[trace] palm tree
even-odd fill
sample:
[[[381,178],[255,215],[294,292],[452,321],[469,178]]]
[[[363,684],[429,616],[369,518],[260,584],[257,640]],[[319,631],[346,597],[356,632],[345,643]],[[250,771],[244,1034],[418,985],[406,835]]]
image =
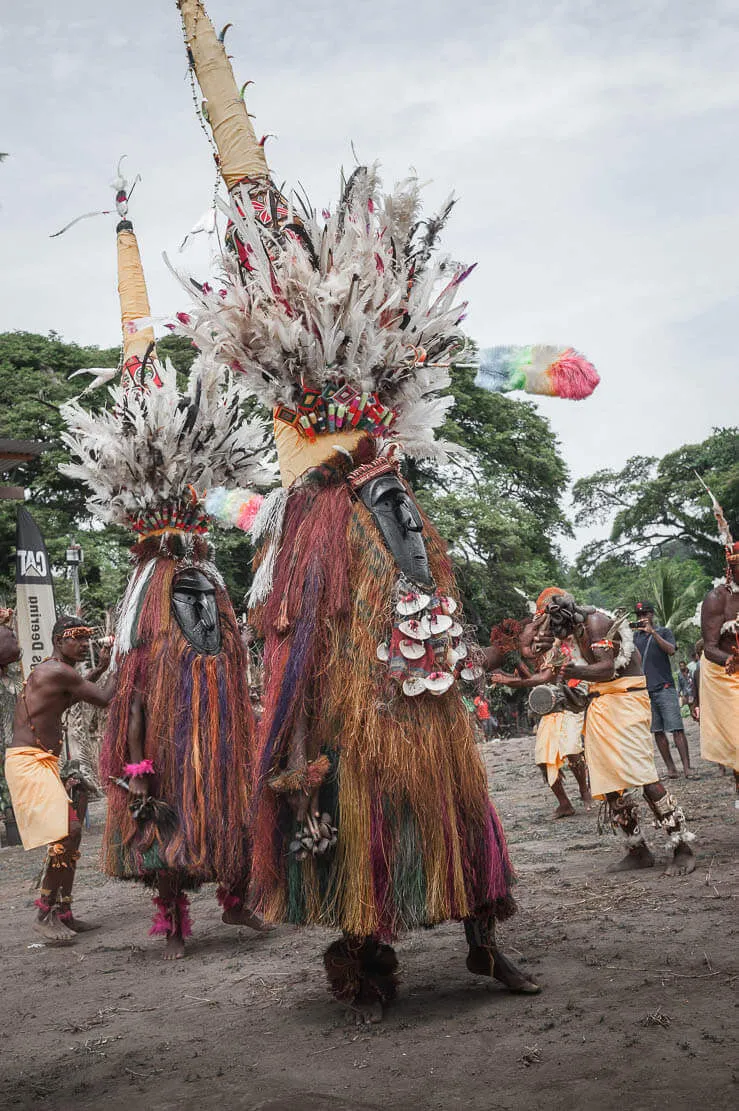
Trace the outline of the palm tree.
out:
[[[695,623],[696,607],[704,592],[704,584],[699,581],[693,581],[686,586],[680,581],[681,577],[675,564],[665,560],[657,560],[647,568],[645,578],[649,593],[654,602],[657,620],[664,626],[668,627],[677,636]]]

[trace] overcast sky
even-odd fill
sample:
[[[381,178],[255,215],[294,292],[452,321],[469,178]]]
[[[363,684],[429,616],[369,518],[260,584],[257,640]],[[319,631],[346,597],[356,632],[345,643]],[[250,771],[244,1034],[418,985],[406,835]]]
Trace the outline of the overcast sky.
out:
[[[227,40],[238,82],[254,79],[247,98],[258,132],[276,132],[266,149],[276,179],[302,183],[318,208],[335,200],[339,166],[352,166],[351,142],[362,160],[381,159],[386,178],[396,180],[412,166],[428,184],[430,205],[455,189],[459,200],[444,244],[456,258],[480,264],[467,284],[469,333],[481,344],[538,342],[573,344],[591,357],[603,382],[587,403],[542,401],[575,478],[604,466],[619,466],[633,453],[661,454],[739,420],[735,356],[739,326],[738,0],[501,0],[403,0],[317,0],[270,5],[236,0],[210,0],[209,11],[216,26],[233,21]],[[210,203],[215,177],[210,151],[194,115],[175,0],[69,0],[62,6],[42,0],[3,4],[0,145],[10,156],[0,169],[0,330],[59,331],[66,340],[112,346],[119,339],[113,216],[82,223],[57,240],[47,236],[79,213],[112,205],[110,183],[118,156],[128,154],[127,169],[143,177],[130,204],[155,315],[181,307],[185,296],[162,262]],[[175,261],[197,269],[205,255],[198,246]]]

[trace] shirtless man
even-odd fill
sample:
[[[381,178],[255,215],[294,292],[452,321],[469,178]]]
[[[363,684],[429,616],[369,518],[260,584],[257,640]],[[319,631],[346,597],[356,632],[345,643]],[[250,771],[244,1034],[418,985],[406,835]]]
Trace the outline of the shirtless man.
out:
[[[546,606],[547,620],[540,630],[535,646],[538,651],[548,651],[555,639],[568,640],[578,648],[584,662],[569,661],[562,667],[560,675],[563,680],[576,679],[588,682],[590,698],[585,727],[585,754],[589,770],[593,797],[607,800],[612,826],[625,834],[628,851],[626,856],[607,870],[613,872],[653,867],[656,860],[647,845],[639,824],[638,805],[632,796],[633,789],[641,787],[655,820],[655,826],[666,832],[673,854],[664,873],[671,876],[686,875],[695,869],[695,858],[690,842],[696,838],[686,827],[684,813],[659,779],[655,768],[650,728],[651,709],[639,655],[633,644],[633,636],[623,620],[619,623],[602,611],[579,607],[571,598],[557,597]]]
[[[699,717],[701,729],[701,758],[733,768],[736,792],[735,806],[739,810],[739,542],[726,546],[727,571],[726,579],[706,595],[701,612],[701,626],[704,645],[700,666],[699,695],[695,716]]]
[[[563,767],[567,764],[576,780],[585,809],[589,810],[592,805],[586,762],[583,753],[583,714],[563,710],[542,716],[538,723],[534,759],[559,803],[552,816],[557,819],[574,816],[576,812],[565,789]],[[545,605],[551,597],[557,594],[556,588],[549,588],[539,596],[535,618],[521,627],[518,642],[518,650],[531,666],[532,670],[525,664],[519,664],[511,674],[496,668],[490,676],[491,682],[515,689],[529,689],[539,685],[557,683],[558,677],[553,668],[546,665],[545,658],[534,651],[534,641],[545,617],[544,609],[539,609],[539,602]]]
[[[53,632],[53,654],[33,670],[25,682],[15,709],[13,741],[6,754],[6,775],[23,844],[27,850],[49,843],[34,929],[48,942],[70,942],[77,933],[94,927],[75,918],[72,911],[72,891],[82,831],[80,817],[72,806],[59,776],[58,759],[62,744],[62,715],[72,704],[82,701],[101,708],[108,705],[115,690],[115,676],[111,674],[101,687],[94,682],[107,670],[110,658],[109,649],[101,649],[98,665],[83,678],[75,668],[87,658],[92,630],[76,618],[65,616],[56,621]]]

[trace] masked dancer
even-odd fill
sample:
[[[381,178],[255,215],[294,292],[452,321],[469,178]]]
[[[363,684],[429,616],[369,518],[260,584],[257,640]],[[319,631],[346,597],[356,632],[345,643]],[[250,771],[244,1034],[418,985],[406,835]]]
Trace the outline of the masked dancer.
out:
[[[421,219],[419,183],[411,178],[384,195],[376,168],[361,166],[343,183],[337,207],[320,218],[310,205],[282,195],[270,176],[263,142],[258,142],[223,47],[198,0],[179,0],[189,61],[201,88],[224,182],[229,190],[227,242],[222,274],[201,296],[181,330],[205,352],[235,368],[244,387],[272,410],[283,489],[268,497],[252,531],[261,544],[252,596],[252,619],[265,639],[265,687],[254,832],[254,884],[258,908],[268,920],[328,926],[343,932],[324,955],[330,990],[366,1018],[377,1019],[395,993],[397,960],[390,944],[400,932],[455,919],[464,922],[470,972],[496,978],[512,991],[536,992],[539,988],[500,952],[494,926],[513,912],[511,864],[456,678],[483,675],[465,639],[459,597],[446,547],[415,501],[400,469],[400,452],[447,461],[451,447],[433,439],[450,404],[448,363],[462,347],[458,290],[469,270],[434,252],[452,201],[436,217]],[[549,392],[560,370],[575,391],[598,380],[589,364],[573,351],[519,350],[520,360]]]
[[[128,217],[126,184],[119,181],[117,238],[123,337],[120,383],[110,388],[111,406],[92,414],[76,401],[62,410],[70,431],[64,437],[74,461],[61,469],[89,486],[91,511],[104,523],[123,525],[134,531],[133,571],[119,608],[114,654],[119,680],[103,743],[101,774],[108,787],[108,811],[103,843],[103,868],[109,876],[142,881],[155,889],[155,918],[149,933],[166,937],[165,958],[181,958],[190,928],[187,891],[216,881],[225,923],[261,926],[246,904],[250,870],[248,811],[252,787],[254,725],[246,679],[246,660],[236,618],[206,534],[211,513],[246,527],[261,500],[247,490],[224,488],[271,477],[263,470],[264,426],[246,419],[228,373],[200,360],[193,365],[185,394],[178,387],[174,366],[159,363],[151,332],[133,322],[150,314],[136,237]]]

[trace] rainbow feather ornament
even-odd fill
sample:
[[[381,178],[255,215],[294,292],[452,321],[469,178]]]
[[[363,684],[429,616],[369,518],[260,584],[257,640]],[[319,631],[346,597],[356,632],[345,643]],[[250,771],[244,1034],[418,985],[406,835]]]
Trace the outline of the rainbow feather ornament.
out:
[[[520,390],[530,394],[574,400],[581,400],[590,396],[598,385],[600,378],[594,366],[581,354],[574,349],[547,345],[497,346],[480,350],[480,364],[474,384],[491,392],[504,393]]]

